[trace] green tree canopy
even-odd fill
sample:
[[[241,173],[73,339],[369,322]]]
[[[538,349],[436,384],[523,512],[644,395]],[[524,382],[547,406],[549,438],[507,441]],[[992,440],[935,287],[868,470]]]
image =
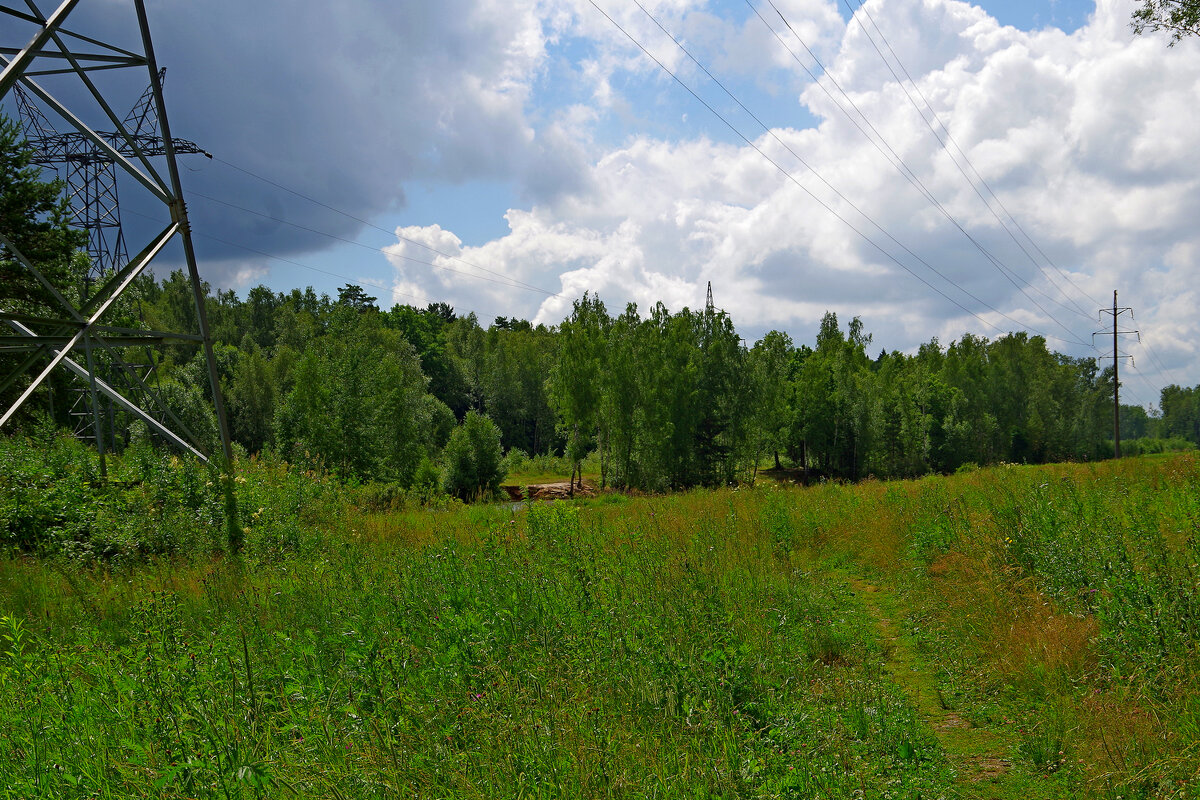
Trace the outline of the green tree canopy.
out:
[[[86,244],[86,234],[69,226],[69,209],[61,181],[42,181],[40,168],[31,164],[31,153],[25,145],[16,122],[0,115],[0,233],[54,285],[70,297],[72,287],[86,274],[86,262],[74,258],[77,250]],[[0,244],[0,300],[6,311],[44,312],[51,311],[61,315],[63,311],[50,293],[17,258],[10,248]]]
[[[377,314],[361,314],[350,306],[340,306],[332,314],[329,333],[317,339],[299,358],[293,373],[293,385],[277,410],[276,437],[282,452],[295,459],[318,458],[331,467],[362,476],[389,479],[408,486],[428,448],[430,433],[430,406],[424,399],[427,382],[415,352],[407,340],[379,325]]]
[[[1164,31],[1170,35],[1170,46],[1188,36],[1200,36],[1200,0],[1143,0],[1143,5],[1133,12],[1131,24],[1135,33],[1140,35],[1147,31],[1157,32]]]
[[[487,416],[471,410],[466,416],[462,424],[453,431],[444,451],[445,470],[444,487],[447,492],[464,500],[469,500],[488,497],[496,490],[504,477],[499,428]]]

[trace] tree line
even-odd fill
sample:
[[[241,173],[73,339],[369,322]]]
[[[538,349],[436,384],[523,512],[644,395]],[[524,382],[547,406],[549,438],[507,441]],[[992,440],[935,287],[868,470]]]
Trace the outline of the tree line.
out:
[[[485,327],[474,314],[459,315],[446,304],[382,309],[360,287],[347,284],[334,299],[307,289],[280,293],[258,285],[241,298],[231,291],[209,293],[207,309],[233,436],[246,453],[275,452],[294,462],[317,464],[363,479],[394,482],[406,487],[436,483],[452,462],[469,473],[475,460],[499,463],[500,451],[566,456],[577,468],[590,455],[604,485],[653,491],[752,481],[760,467],[793,469],[812,478],[908,477],[984,464],[1100,459],[1112,455],[1112,369],[1050,351],[1043,338],[1018,331],[989,341],[969,334],[945,347],[933,339],[910,354],[886,350],[870,355],[871,337],[857,317],[843,327],[833,312],[824,315],[811,347],[775,330],[747,347],[727,312],[715,309],[670,311],[658,303],[644,317],[632,303],[614,317],[597,297],[585,293],[560,326],[533,325],[526,320],[498,318]],[[158,387],[178,417],[210,448],[217,442],[202,353],[197,344],[169,347],[157,370]],[[187,280],[179,271],[159,281],[144,277],[124,302],[122,322],[154,329],[187,329],[196,323]],[[1123,438],[1158,437],[1200,442],[1200,388],[1168,387],[1162,392],[1160,416],[1151,417],[1139,406],[1122,406]],[[484,491],[496,481],[471,472],[450,484]]]
[[[967,334],[947,347],[932,339],[914,353],[868,352],[873,339],[856,317],[843,328],[834,313],[824,315],[811,347],[775,330],[747,347],[727,313],[716,309],[670,311],[658,303],[645,316],[632,304],[614,316],[597,297],[585,294],[557,327],[500,316],[487,325],[442,303],[381,309],[360,286],[346,284],[333,298],[309,289],[278,292],[259,285],[245,295],[203,288],[233,438],[246,453],[274,452],[293,462],[317,464],[357,478],[432,488],[439,484],[464,496],[485,493],[499,481],[501,452],[566,456],[577,471],[590,455],[605,486],[659,490],[752,481],[761,465],[794,469],[811,478],[907,477],[993,463],[1099,459],[1111,455],[1112,369],[1050,351],[1043,338],[1020,332],[989,340]],[[69,227],[58,182],[43,183],[18,140],[16,126],[0,119],[0,223],[9,238],[75,301],[88,291],[80,235]],[[166,347],[162,356],[123,349],[127,362],[156,360],[153,382],[166,407],[200,443],[215,451],[217,434],[203,354],[195,342]],[[182,271],[159,279],[142,275],[105,316],[110,326],[192,332],[198,327],[192,292]],[[1157,417],[1134,405],[1121,408],[1122,439],[1153,438],[1200,443],[1200,388],[1165,387]],[[0,247],[0,308],[10,314],[54,314],[55,300]],[[70,425],[74,379],[59,370],[27,409]],[[113,413],[118,445],[134,434],[129,420]],[[118,373],[109,350],[92,351],[101,372]],[[8,375],[24,355],[0,351],[0,375]],[[21,380],[0,387],[0,400],[9,402],[24,388]]]

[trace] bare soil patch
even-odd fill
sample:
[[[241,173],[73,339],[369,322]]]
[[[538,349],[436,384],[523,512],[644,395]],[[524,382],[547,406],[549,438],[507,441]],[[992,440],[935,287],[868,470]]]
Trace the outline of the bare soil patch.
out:
[[[504,485],[500,487],[513,501],[530,500],[547,500],[568,499],[572,497],[595,497],[598,493],[597,486],[585,480],[576,484],[572,495],[570,482],[560,482],[523,485]]]

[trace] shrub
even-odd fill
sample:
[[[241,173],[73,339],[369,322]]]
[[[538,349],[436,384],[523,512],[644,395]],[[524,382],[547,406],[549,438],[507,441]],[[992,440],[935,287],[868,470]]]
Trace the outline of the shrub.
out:
[[[1144,437],[1126,440],[1122,442],[1122,455],[1126,457],[1187,451],[1197,449],[1194,444],[1180,437],[1162,438]]]
[[[445,473],[443,484],[448,493],[465,500],[475,499],[489,496],[496,491],[505,474],[501,452],[500,432],[497,426],[485,415],[470,410],[460,426],[453,431],[444,451]]]
[[[526,465],[530,463],[530,458],[528,454],[519,448],[513,448],[505,455],[504,462],[506,472],[511,473],[521,471]]]

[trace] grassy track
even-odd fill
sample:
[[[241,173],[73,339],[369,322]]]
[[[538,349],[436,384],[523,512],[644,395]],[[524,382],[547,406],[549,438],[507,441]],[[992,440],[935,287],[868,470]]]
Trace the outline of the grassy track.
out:
[[[83,565],[76,545],[53,555],[0,558],[0,782],[8,797],[905,797],[1194,797],[1200,786],[1200,707],[1196,664],[1200,461],[1190,456],[1098,466],[1014,467],[912,482],[723,491],[540,505],[516,511],[504,506],[370,513],[356,511],[336,489],[247,464],[241,494],[249,550],[241,562],[210,556],[200,546],[108,567]],[[143,506],[142,518],[95,519],[114,541],[165,542],[188,533],[171,487],[194,487],[196,514],[206,513],[203,476],[181,483],[165,461],[153,476],[103,499],[109,508]],[[19,506],[0,503],[0,519],[27,519],[33,499],[73,493],[69,464],[44,493],[30,477]],[[57,531],[81,530],[61,509],[58,518]]]
[[[976,727],[959,711],[948,708],[934,669],[921,654],[913,636],[904,630],[904,624],[912,613],[895,593],[857,576],[849,575],[845,577],[876,624],[886,658],[886,671],[934,732],[943,751],[956,772],[955,796],[976,800],[1016,797],[1033,798],[1057,797],[1056,787],[1049,785],[1042,775],[1028,773],[1013,766],[1013,756],[1018,748],[1018,738],[1013,731],[995,727]]]

